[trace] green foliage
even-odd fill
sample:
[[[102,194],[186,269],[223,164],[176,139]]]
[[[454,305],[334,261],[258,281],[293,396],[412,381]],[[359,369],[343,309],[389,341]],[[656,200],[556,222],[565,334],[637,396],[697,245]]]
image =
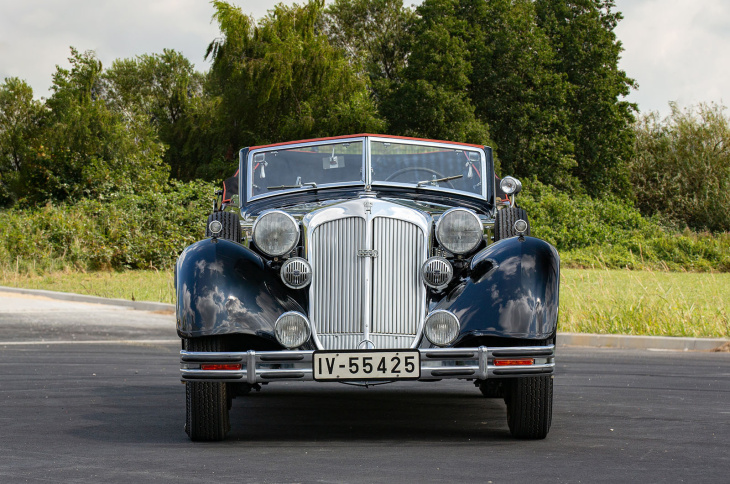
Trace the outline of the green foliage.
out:
[[[633,141],[633,113],[636,107],[622,99],[637,85],[617,66],[622,48],[613,31],[621,19],[621,14],[612,10],[615,6],[614,0],[575,0],[568,2],[561,0],[535,0],[535,6],[538,24],[545,32],[555,57],[551,69],[564,77],[567,83],[565,98],[568,112],[568,138],[573,147],[573,153],[577,163],[572,172],[579,180],[588,193],[597,196],[619,192],[626,192],[629,188],[629,176],[627,164],[632,155]]]
[[[612,197],[597,200],[586,195],[569,195],[536,181],[528,181],[522,194],[518,196],[518,202],[528,213],[533,235],[549,242],[559,250],[564,264],[586,267],[640,268],[653,268],[679,270],[719,271],[730,272],[730,234],[712,235],[707,233],[679,232],[664,227],[657,218],[644,218],[630,201]]]
[[[142,55],[132,59],[117,60],[103,73],[104,96],[113,110],[134,115],[141,115],[153,126],[160,140],[167,147],[163,159],[171,168],[173,176],[179,179],[190,179],[194,176],[198,163],[209,161],[211,151],[207,149],[213,133],[210,127],[201,130],[197,124],[201,111],[206,117],[213,114],[205,112],[210,99],[204,92],[205,74],[195,71],[193,64],[180,53],[169,49],[164,49],[162,54]]]
[[[172,265],[183,248],[204,236],[206,215],[210,211],[213,185],[202,182],[181,183],[174,182],[160,190],[136,194],[129,193],[116,195],[106,200],[84,199],[74,204],[66,203],[25,210],[13,209],[0,211],[0,265],[7,267],[18,267],[22,270],[33,268],[40,270],[68,266],[80,269],[166,268]]]
[[[672,103],[672,114],[667,118],[661,121],[656,113],[650,113],[640,118],[636,126],[636,156],[631,163],[632,183],[635,187],[638,208],[646,215],[658,214],[672,223],[697,230],[730,231],[730,118],[726,115],[724,106],[712,104],[701,104],[696,107],[682,110]]]
[[[43,110],[42,104],[38,101],[34,100],[32,88],[24,81],[17,78],[6,78],[0,88],[0,206],[11,204],[17,196],[17,192],[21,189],[22,183],[20,173],[34,153],[34,146],[39,129]]]
[[[224,2],[216,1],[214,18],[219,24],[223,36],[209,45],[208,53],[213,61],[211,80],[213,92],[221,97],[220,109],[217,113],[229,152],[233,153],[240,147],[280,141],[367,131],[378,131],[384,127],[369,96],[364,78],[359,77],[341,50],[333,46],[320,27],[323,17],[323,0],[312,0],[302,6],[287,6],[280,4],[256,25],[254,19],[243,14],[240,9]]]
[[[408,63],[402,71],[401,79],[392,82],[387,93],[382,93],[381,111],[387,119],[392,133],[407,136],[442,139],[480,144],[489,144],[489,130],[487,125],[478,119],[467,94],[471,65],[468,59],[469,53],[464,37],[469,28],[469,23],[453,15],[453,5],[448,1],[437,4],[427,1],[417,10],[420,15],[411,27]]]
[[[86,197],[102,199],[116,193],[152,190],[166,181],[169,169],[162,161],[163,147],[159,142],[155,132],[145,118],[135,113],[125,113],[113,110],[101,96],[103,87],[101,82],[102,66],[92,52],[80,53],[72,48],[71,71],[58,67],[53,80],[53,95],[46,101],[47,108],[43,120],[43,129],[39,134],[34,155],[20,168],[26,191],[25,202],[29,204],[41,204],[51,201],[79,200]]]

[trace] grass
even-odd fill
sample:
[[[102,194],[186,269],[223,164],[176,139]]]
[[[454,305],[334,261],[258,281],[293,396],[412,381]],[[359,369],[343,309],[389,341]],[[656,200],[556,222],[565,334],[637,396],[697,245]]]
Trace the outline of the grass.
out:
[[[108,298],[118,298],[132,300],[174,303],[174,291],[172,275],[172,271],[140,270],[118,272],[110,271],[81,272],[69,270],[45,273],[41,275],[6,271],[0,273],[0,285],[14,287],[18,287],[84,294]]]
[[[730,273],[700,273],[587,269],[566,269],[561,272],[561,303],[559,329],[566,332],[669,336],[710,337],[730,337]]]
[[[561,301],[559,331],[568,332],[670,336],[713,337],[730,338],[730,273],[701,273],[591,269],[564,269],[561,273]],[[5,270],[0,273],[0,285],[79,293],[105,297],[174,303],[174,294],[171,271],[142,270],[119,272],[81,272],[68,270],[36,275]]]

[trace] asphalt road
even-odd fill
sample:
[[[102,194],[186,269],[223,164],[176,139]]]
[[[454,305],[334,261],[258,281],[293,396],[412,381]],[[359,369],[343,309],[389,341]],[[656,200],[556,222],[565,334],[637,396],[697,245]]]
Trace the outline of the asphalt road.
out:
[[[515,441],[509,436],[503,402],[484,399],[473,385],[464,382],[400,383],[365,389],[337,384],[281,383],[234,401],[229,440],[211,444],[189,442],[184,432],[184,387],[178,379],[178,349],[172,316],[112,307],[0,294],[0,482],[403,482],[729,482],[730,476],[730,353],[620,351],[579,348],[559,350],[553,428],[544,441]]]

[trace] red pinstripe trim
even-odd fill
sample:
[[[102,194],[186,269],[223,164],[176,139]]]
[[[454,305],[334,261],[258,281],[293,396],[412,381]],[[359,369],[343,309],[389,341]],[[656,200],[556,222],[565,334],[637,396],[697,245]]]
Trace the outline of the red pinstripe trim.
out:
[[[479,145],[457,142],[419,138],[377,134],[372,134],[362,133],[360,134],[348,135],[300,140],[290,141],[265,145],[255,146],[248,148],[251,150],[295,144],[319,141],[323,141],[336,140],[350,138],[373,137],[407,140],[445,143],[449,144],[472,147],[473,148],[483,148],[483,145]]]

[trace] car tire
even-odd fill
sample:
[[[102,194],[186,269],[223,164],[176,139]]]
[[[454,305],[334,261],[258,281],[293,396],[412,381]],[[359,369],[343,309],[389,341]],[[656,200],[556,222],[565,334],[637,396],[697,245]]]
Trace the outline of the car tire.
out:
[[[505,401],[507,409],[507,417],[509,429],[513,437],[524,439],[544,439],[547,435],[551,425],[553,396],[553,378],[551,374],[546,376],[516,378],[510,380],[505,389]]]
[[[521,219],[527,222],[527,229],[524,235],[530,236],[530,226],[526,211],[524,209],[517,207],[509,207],[498,210],[495,219],[494,238],[494,242],[507,238],[520,235],[514,230],[514,224],[517,220]]]
[[[229,417],[230,400],[227,383],[211,382],[195,382],[187,381],[186,386],[186,422],[185,429],[191,440],[196,441],[222,441],[230,428]],[[188,351],[224,351],[221,337],[200,337],[185,339],[185,346]]]
[[[479,382],[479,389],[485,398],[503,398],[504,394],[502,382],[493,380],[484,380]]]
[[[241,227],[239,221],[238,214],[234,212],[229,212],[221,211],[219,212],[214,212],[208,216],[206,227],[206,237],[210,237],[213,235],[210,231],[210,223],[215,220],[219,221],[222,225],[222,231],[217,237],[236,242],[241,243],[242,236],[241,231]]]

